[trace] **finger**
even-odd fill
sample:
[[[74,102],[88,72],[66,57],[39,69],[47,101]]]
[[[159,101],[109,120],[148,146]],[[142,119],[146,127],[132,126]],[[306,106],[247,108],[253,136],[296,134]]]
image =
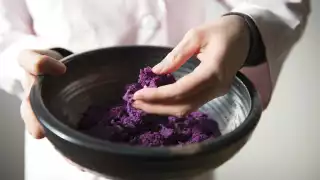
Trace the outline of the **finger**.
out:
[[[143,110],[143,111],[151,114],[164,115],[170,115],[178,117],[182,117],[186,115],[187,114],[191,113],[194,109],[191,105],[181,104],[169,105],[171,104],[159,104],[147,103],[143,101],[136,101],[133,103],[133,107]]]
[[[48,74],[53,75],[58,75],[63,74],[66,70],[66,68],[64,64],[52,58],[47,55],[42,55],[33,51],[26,50],[21,53],[18,60],[21,67],[22,67],[28,72],[31,74],[36,75]]]
[[[32,50],[35,52],[42,55],[46,55],[51,57],[56,60],[59,60],[63,58],[63,56],[57,52],[52,50]]]
[[[25,96],[29,95],[32,85],[34,82],[36,78],[34,75],[30,74],[27,72],[25,72],[25,76],[24,76],[22,81],[22,85],[24,92],[27,95]]]
[[[165,57],[163,61],[158,64],[154,67],[153,68],[153,72],[157,74],[161,74],[170,73],[177,70],[180,66],[184,64],[189,58],[199,51],[199,50],[201,46],[201,35],[200,31],[196,30],[190,30],[184,37],[180,43]]]
[[[44,137],[44,133],[43,128],[35,116],[32,110],[29,99],[29,97],[22,102],[20,109],[21,116],[25,123],[26,127],[28,131],[34,138],[39,139],[43,138]]]
[[[196,111],[202,106],[206,103],[219,96],[224,95],[224,92],[221,92],[213,88],[208,88],[201,91],[200,91],[187,99],[182,100],[184,101],[173,103],[167,102],[166,104],[147,102],[139,100],[135,101],[133,104],[134,108],[140,109],[148,113],[162,115],[170,115],[180,117],[187,115],[192,112]]]
[[[140,100],[153,102],[162,101],[178,101],[186,98],[193,95],[215,82],[211,73],[212,72],[207,65],[203,62],[191,73],[183,77],[176,82],[172,84],[163,86],[156,88],[144,88],[138,91],[134,95],[134,100]]]

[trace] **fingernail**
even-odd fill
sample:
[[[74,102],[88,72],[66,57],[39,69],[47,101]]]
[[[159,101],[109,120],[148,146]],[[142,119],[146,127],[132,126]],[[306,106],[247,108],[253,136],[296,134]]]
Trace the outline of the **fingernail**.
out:
[[[53,62],[57,65],[57,69],[58,67],[62,73],[63,71],[63,74],[66,70],[66,67],[62,62],[54,60],[56,61]]]
[[[62,63],[56,60],[50,59],[51,66],[49,65],[51,67],[47,67],[51,70],[49,70],[50,72],[48,73],[53,74],[55,75],[55,74],[59,75],[65,73],[66,71],[66,66]]]
[[[133,98],[135,100],[139,99],[140,97],[141,99],[141,92],[140,91],[136,91],[138,92],[134,93]]]
[[[164,67],[163,63],[164,64],[163,62],[162,62],[158,64],[152,68],[152,71],[155,73],[161,73]]]

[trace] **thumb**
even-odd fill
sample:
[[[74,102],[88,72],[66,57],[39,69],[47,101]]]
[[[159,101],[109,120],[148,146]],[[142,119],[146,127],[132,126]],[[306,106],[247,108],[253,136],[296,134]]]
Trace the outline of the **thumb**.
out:
[[[66,69],[66,66],[62,63],[52,57],[53,55],[48,52],[40,51],[28,50],[24,50],[24,51],[20,53],[18,60],[20,66],[30,74],[35,75],[49,74],[54,75],[59,75],[65,73]]]
[[[160,63],[153,67],[153,72],[157,74],[162,74],[171,73],[175,71],[181,67],[186,61],[196,53],[198,52],[201,46],[201,40],[200,36],[201,36],[200,32],[197,30],[190,30],[184,37],[180,42]]]

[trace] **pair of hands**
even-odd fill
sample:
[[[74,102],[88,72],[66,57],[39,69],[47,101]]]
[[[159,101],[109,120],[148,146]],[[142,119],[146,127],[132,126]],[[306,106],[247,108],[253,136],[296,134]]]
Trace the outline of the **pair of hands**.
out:
[[[196,55],[201,62],[199,66],[191,73],[178,80],[176,83],[156,88],[144,88],[134,94],[135,103],[132,105],[149,113],[179,116],[183,116],[197,109],[204,104],[214,98],[224,94],[228,91],[232,83],[234,76],[244,63],[249,50],[249,32],[243,19],[235,15],[221,17],[218,21],[202,25],[189,31],[178,45],[167,55],[165,59],[152,69],[157,74],[163,74],[173,72],[186,62],[191,56]],[[56,52],[49,50],[25,50],[20,54],[19,61],[20,66],[26,71],[26,77],[23,85],[26,95],[21,105],[21,115],[30,134],[36,138],[40,138],[44,137],[43,130],[35,116],[31,108],[29,98],[29,93],[36,76],[41,74],[60,75],[66,71],[64,64],[58,61],[62,56]]]

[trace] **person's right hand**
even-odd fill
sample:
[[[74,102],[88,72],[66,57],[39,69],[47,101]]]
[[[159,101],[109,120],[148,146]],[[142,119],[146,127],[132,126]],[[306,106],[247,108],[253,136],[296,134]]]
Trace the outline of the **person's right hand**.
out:
[[[25,96],[21,104],[20,110],[21,116],[29,133],[36,139],[40,139],[44,137],[43,129],[34,114],[31,107],[29,98],[29,94],[34,81],[37,75],[49,74],[52,75],[60,75],[65,73],[66,69],[65,65],[58,61],[63,57],[58,53],[51,50],[25,50],[20,53],[18,60],[19,64],[25,71],[25,77],[22,83],[25,92]]]

